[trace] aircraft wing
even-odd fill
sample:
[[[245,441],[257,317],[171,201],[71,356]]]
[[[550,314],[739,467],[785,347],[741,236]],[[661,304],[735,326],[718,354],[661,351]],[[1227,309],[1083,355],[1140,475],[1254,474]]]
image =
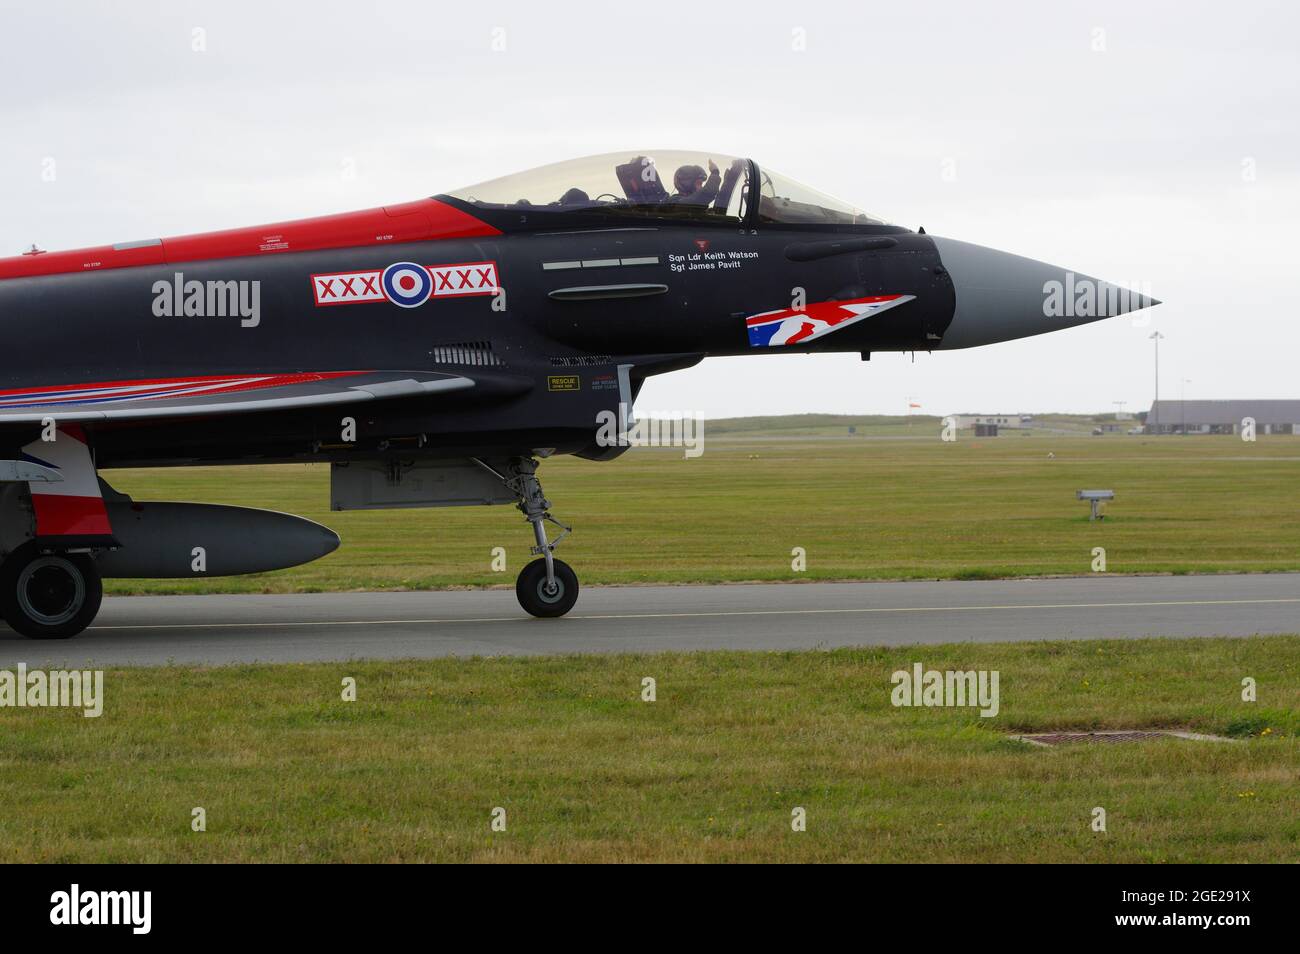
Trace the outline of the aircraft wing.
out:
[[[50,418],[59,423],[146,420],[311,408],[466,391],[478,386],[475,378],[452,373],[421,371],[380,371],[376,370],[250,374],[101,382],[0,390],[0,423],[41,423]]]

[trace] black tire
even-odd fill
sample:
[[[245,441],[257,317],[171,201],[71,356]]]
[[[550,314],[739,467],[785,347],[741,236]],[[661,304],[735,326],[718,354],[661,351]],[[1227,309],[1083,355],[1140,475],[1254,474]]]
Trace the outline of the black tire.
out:
[[[541,557],[524,567],[517,578],[516,594],[521,607],[531,615],[542,618],[553,618],[563,616],[571,610],[577,601],[579,590],[578,578],[573,570],[563,561],[554,560],[554,570],[556,593],[546,593],[546,561]]]
[[[24,636],[35,639],[65,639],[81,633],[96,617],[102,601],[102,581],[94,560],[86,554],[42,553],[29,543],[13,552],[0,567],[0,614],[10,627]]]

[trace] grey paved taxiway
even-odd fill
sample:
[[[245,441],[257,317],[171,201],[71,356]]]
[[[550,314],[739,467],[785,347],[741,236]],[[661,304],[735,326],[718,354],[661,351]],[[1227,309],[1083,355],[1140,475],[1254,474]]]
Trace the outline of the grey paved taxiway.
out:
[[[433,592],[132,597],[106,599],[96,625],[71,641],[28,641],[0,625],[0,668],[23,661],[31,665],[214,663],[591,652],[643,652],[708,649],[776,649],[1103,637],[1249,635],[1300,632],[1300,574],[1157,577],[1095,577],[1033,580],[607,587],[585,589],[572,615],[560,620],[532,620],[517,607],[512,590]]]

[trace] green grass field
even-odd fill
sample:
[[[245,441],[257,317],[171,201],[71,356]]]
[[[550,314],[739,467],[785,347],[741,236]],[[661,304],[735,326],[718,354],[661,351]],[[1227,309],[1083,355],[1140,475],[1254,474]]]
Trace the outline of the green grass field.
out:
[[[576,527],[559,554],[576,568],[584,584],[813,579],[966,578],[1090,573],[1093,547],[1104,546],[1110,573],[1178,573],[1300,570],[1300,437],[1263,437],[1251,444],[1234,437],[1071,436],[1042,433],[940,442],[935,420],[809,418],[718,422],[706,426],[704,456],[687,460],[678,449],[636,449],[607,464],[560,457],[543,463],[542,477],[556,514]],[[301,514],[334,528],[344,540],[338,552],[310,565],[258,576],[172,581],[112,581],[108,592],[266,592],[508,585],[527,559],[531,532],[511,506],[329,513],[326,467],[290,466],[106,472],[109,483],[141,500],[171,499],[265,507]],[[1113,488],[1117,495],[1104,522],[1090,523],[1076,489]],[[508,550],[507,572],[493,573],[490,554],[497,545]],[[791,571],[792,548],[807,550],[807,572]],[[847,437],[846,419],[857,423],[859,434]],[[1062,418],[1061,427],[1089,424]]]
[[[707,653],[120,669],[107,672],[103,717],[64,710],[0,708],[0,861],[629,861],[1131,861],[1294,862],[1300,860],[1300,636],[1231,639],[1070,642],[770,653]],[[1089,418],[1052,420],[1059,432],[939,442],[937,420],[815,417],[712,422],[702,458],[687,460],[675,450],[634,450],[613,463],[548,460],[542,474],[558,515],[577,527],[560,552],[591,583],[1003,576],[1089,573],[1093,547],[1106,547],[1110,572],[1208,572],[1300,570],[1300,439],[1088,437]],[[274,508],[320,520],[342,534],[342,549],[315,564],[251,578],[111,582],[113,592],[290,591],[511,585],[531,542],[521,516],[510,507],[329,513],[325,467],[274,466],[109,472],[108,481],[139,499],[190,500]],[[893,708],[889,675],[918,661],[931,669],[998,669],[1002,712],[983,720],[974,709]],[[1008,738],[1018,732],[1158,727],[1227,735],[1234,743],[1155,742],[1042,750]],[[1103,523],[1090,523],[1075,490],[1110,487],[1118,494]],[[492,547],[508,548],[508,572],[490,571]],[[807,550],[807,573],[790,571],[791,548]],[[342,678],[357,679],[357,702],[340,700]],[[192,808],[207,810],[207,832],[190,831]],[[657,702],[640,700],[644,676],[657,680]],[[1245,676],[1258,682],[1258,702],[1240,700]],[[1090,830],[1095,806],[1108,812],[1106,833]],[[791,831],[793,808],[807,810],[807,831]],[[491,811],[506,809],[507,831],[491,831]]]
[[[662,861],[1297,862],[1300,852],[1300,636],[1234,639],[1118,641],[949,646],[792,653],[711,653],[109,670],[105,675],[104,714],[96,720],[68,710],[0,708],[0,861]],[[973,709],[893,708],[889,674],[917,662],[933,669],[997,669],[1001,675],[1001,713],[983,721]],[[1158,742],[1042,749],[1008,739],[1011,733],[1036,730],[1181,727],[1233,737],[1236,743]],[[1258,702],[1240,701],[1245,676],[1257,680]],[[356,678],[357,702],[340,700],[341,680]],[[1090,830],[1095,806],[1107,810],[1107,832]],[[207,831],[190,831],[193,808],[206,809]],[[645,676],[657,681],[657,701],[640,700]],[[807,831],[791,831],[791,811],[806,809]],[[506,809],[506,831],[489,829],[495,807]]]

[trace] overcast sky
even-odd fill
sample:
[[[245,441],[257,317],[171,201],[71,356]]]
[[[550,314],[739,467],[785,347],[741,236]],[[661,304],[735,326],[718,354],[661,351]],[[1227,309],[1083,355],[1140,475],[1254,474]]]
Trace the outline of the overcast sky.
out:
[[[74,247],[275,221],[410,200],[566,157],[622,150],[690,148],[747,156],[899,224],[1027,255],[1115,282],[1145,283],[1165,304],[1149,312],[1018,342],[934,355],[877,354],[868,365],[849,355],[717,359],[649,383],[639,408],[697,410],[711,416],[811,411],[902,413],[910,396],[928,412],[981,411],[1146,409],[1153,394],[1150,332],[1162,331],[1161,396],[1195,398],[1300,397],[1297,285],[1300,212],[1300,18],[1295,4],[1155,2],[627,3],[85,2],[0,2],[0,253]]]

